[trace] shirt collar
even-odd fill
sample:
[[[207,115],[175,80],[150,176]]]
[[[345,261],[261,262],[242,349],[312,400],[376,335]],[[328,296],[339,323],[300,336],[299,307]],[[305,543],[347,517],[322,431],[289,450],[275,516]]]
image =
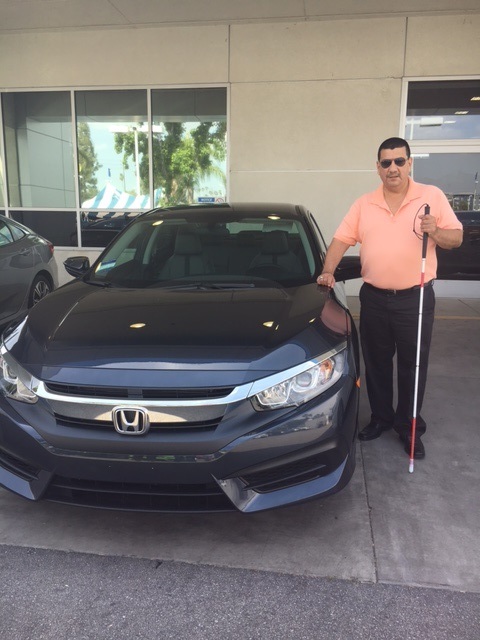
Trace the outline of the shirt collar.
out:
[[[403,203],[407,203],[422,197],[421,189],[421,185],[410,178],[409,179],[409,186]],[[381,184],[375,191],[371,193],[370,202],[385,209],[386,203],[383,190],[383,184]]]

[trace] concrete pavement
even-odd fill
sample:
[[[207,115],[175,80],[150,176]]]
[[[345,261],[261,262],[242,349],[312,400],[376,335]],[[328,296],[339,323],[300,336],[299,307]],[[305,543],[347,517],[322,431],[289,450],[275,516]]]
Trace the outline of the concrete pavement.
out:
[[[0,543],[1,547],[0,582],[16,579],[10,558],[17,558],[19,568],[24,570],[33,556],[47,574],[54,553],[57,563],[76,563],[77,576],[96,574],[91,568],[117,559],[118,567],[152,567],[168,567],[168,580],[188,573],[192,584],[199,580],[197,598],[203,598],[201,591],[211,579],[221,581],[217,588],[235,610],[237,593],[241,611],[257,611],[242,590],[245,582],[258,591],[258,604],[265,596],[263,584],[278,581],[278,606],[287,607],[289,589],[299,612],[304,608],[304,631],[299,618],[291,628],[278,626],[286,610],[280,609],[263,631],[258,625],[246,626],[244,636],[229,625],[219,601],[210,603],[226,634],[220,634],[221,626],[206,633],[175,635],[192,638],[361,638],[389,640],[396,638],[457,638],[477,640],[480,636],[480,502],[479,498],[480,410],[480,299],[439,299],[437,307],[428,386],[422,414],[430,425],[424,439],[428,457],[415,463],[415,473],[408,474],[408,458],[397,436],[389,431],[376,441],[359,444],[357,469],[349,486],[337,495],[295,507],[248,516],[239,514],[193,515],[139,514],[90,510],[45,503],[31,503],[0,489]],[[329,587],[340,594],[334,608],[319,608],[314,617],[301,594],[315,592],[325,606]],[[147,638],[153,635],[61,634],[57,625],[36,638]],[[0,620],[12,615],[10,595],[22,586],[14,583],[8,590],[0,589]],[[388,630],[392,624],[398,629],[409,605],[418,617],[418,625],[397,635]],[[358,605],[359,627],[328,628],[328,622],[353,612]],[[364,391],[361,402],[361,426],[370,418]],[[109,589],[125,591],[121,569],[117,584],[109,577]],[[138,580],[134,585],[138,599],[149,598]],[[126,604],[131,621],[141,612],[131,602]],[[98,568],[98,584],[90,590],[102,594],[102,574]],[[23,640],[30,638],[25,629],[11,638]],[[415,635],[428,619],[430,631]],[[171,598],[159,601],[164,615]],[[57,596],[68,601],[68,593],[59,588]],[[195,611],[195,592],[188,597]],[[40,601],[48,599],[45,584]],[[351,300],[352,311],[356,314],[356,299]],[[325,632],[312,630],[322,623]],[[157,637],[176,637],[165,632]],[[421,599],[425,607],[415,608]],[[149,584],[146,571],[144,588]]]

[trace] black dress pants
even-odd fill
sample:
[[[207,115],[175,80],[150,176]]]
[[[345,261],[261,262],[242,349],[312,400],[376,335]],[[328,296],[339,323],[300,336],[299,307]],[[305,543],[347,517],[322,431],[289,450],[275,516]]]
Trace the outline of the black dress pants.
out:
[[[404,438],[410,434],[413,410],[419,311],[420,289],[390,293],[386,293],[365,284],[360,289],[360,335],[365,367],[367,390],[373,420],[385,425],[391,425]],[[428,361],[434,318],[435,297],[432,285],[424,287],[419,376],[417,404],[416,434],[420,436],[426,431],[426,423],[420,415],[426,384]],[[394,397],[394,357],[396,353],[397,359],[397,407],[393,409]]]

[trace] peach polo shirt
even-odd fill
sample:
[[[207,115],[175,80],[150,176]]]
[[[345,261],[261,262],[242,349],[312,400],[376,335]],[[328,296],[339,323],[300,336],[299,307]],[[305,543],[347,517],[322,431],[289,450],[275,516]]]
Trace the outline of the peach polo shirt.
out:
[[[422,261],[422,244],[419,215],[424,214],[424,204],[430,204],[430,214],[435,216],[438,227],[442,229],[462,229],[462,225],[456,216],[443,192],[435,186],[417,183],[409,178],[409,187],[403,203],[396,213],[392,214],[384,198],[383,185],[373,192],[365,194],[355,201],[333,236],[343,242],[352,246],[361,242],[360,254],[363,280],[381,289],[406,289],[420,284]],[[436,245],[429,237],[425,270],[425,283],[435,278],[437,268]],[[413,232],[414,227],[420,238]]]

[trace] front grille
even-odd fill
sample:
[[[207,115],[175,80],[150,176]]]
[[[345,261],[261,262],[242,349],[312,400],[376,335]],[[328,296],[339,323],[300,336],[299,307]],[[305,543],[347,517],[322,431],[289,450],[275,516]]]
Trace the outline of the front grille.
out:
[[[0,450],[0,467],[8,471],[25,480],[30,481],[38,477],[39,469],[24,462],[2,450]]]
[[[234,387],[192,388],[179,388],[175,389],[155,388],[102,387],[82,385],[76,385],[57,383],[49,383],[45,386],[50,392],[69,396],[95,398],[126,399],[142,400],[192,400],[213,399],[227,397],[234,389]]]
[[[216,483],[192,485],[178,485],[121,483],[77,480],[55,475],[44,496],[47,500],[79,506],[130,511],[161,512],[212,512],[235,511],[234,506],[221,490]]]
[[[197,432],[206,431],[214,431],[221,421],[221,417],[210,420],[190,422],[154,422],[150,423],[150,431],[173,432],[182,432],[193,431]],[[56,422],[59,427],[72,427],[85,429],[106,430],[116,430],[112,421],[96,420],[92,420],[72,417],[55,414]]]
[[[265,493],[285,488],[322,477],[328,474],[332,467],[326,459],[326,453],[311,456],[294,462],[281,465],[260,472],[242,474],[241,478],[246,484],[248,489],[254,490],[259,493]]]

